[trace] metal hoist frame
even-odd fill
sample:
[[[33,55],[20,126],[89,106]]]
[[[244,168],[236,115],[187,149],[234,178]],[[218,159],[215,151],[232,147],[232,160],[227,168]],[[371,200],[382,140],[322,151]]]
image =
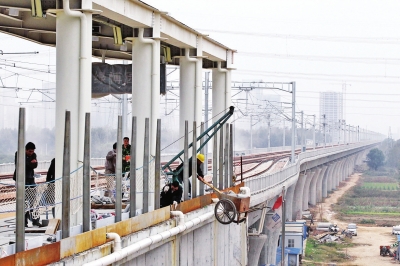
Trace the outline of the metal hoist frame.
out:
[[[204,137],[205,137],[205,139],[203,143],[197,149],[197,153],[204,147],[227,121],[233,114],[234,110],[234,106],[230,106],[228,112],[226,113],[214,123],[198,137],[197,136],[196,143],[199,141]],[[161,168],[166,176],[172,175],[172,180],[176,180],[177,176],[183,171],[183,167],[177,171],[173,171],[171,167],[171,165],[174,161],[178,159],[179,158],[183,163],[183,159],[181,157],[184,152],[184,150],[182,150]],[[188,145],[188,148],[191,148],[193,146],[193,142]],[[192,158],[190,156],[189,160]],[[168,171],[165,170],[167,169]]]

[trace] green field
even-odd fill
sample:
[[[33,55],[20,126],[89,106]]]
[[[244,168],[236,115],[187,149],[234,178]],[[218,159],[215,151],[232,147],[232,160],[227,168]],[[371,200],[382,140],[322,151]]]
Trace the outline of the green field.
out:
[[[361,187],[365,189],[369,189],[386,190],[398,190],[398,184],[396,183],[386,183],[368,182],[363,182],[362,186]]]

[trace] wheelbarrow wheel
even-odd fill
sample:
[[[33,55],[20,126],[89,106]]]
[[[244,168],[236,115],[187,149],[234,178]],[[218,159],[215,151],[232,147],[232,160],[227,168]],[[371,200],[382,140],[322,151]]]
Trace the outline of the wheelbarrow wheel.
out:
[[[229,224],[233,222],[235,218],[236,214],[236,208],[234,204],[231,200],[227,199],[222,199],[217,202],[217,203],[214,210],[215,216],[218,221],[222,224]]]

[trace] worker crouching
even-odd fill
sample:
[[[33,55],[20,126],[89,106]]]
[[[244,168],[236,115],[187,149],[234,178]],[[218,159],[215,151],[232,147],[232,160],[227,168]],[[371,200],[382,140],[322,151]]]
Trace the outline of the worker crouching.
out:
[[[181,202],[183,191],[178,181],[175,181],[171,183],[164,186],[161,192],[160,199],[160,207],[163,207],[168,206],[173,204],[176,205]]]

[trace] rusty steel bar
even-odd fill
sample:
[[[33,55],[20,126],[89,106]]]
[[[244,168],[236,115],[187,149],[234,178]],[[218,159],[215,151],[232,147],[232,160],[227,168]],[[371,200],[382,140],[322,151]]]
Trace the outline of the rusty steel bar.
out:
[[[188,167],[192,167],[192,177],[191,175],[192,186],[191,197],[193,198],[197,197],[197,151],[197,142],[195,141],[193,141],[192,148],[192,165]],[[196,121],[193,121],[193,140],[196,140],[197,136],[196,129]]]
[[[91,186],[90,181],[91,183],[90,166],[90,113],[85,113],[85,126],[84,147],[83,170],[83,206],[82,210],[83,214],[83,232],[90,231],[91,219],[91,212],[90,214],[91,207],[90,190]]]
[[[25,138],[25,108],[19,108],[19,116],[18,139],[18,152],[16,164],[16,181],[17,185],[16,198],[17,196],[16,203],[16,252],[20,252],[25,250],[25,180],[26,176],[25,167]]]
[[[122,170],[123,172],[122,165],[122,116],[118,116],[117,140],[117,146],[116,167],[116,171],[115,180],[116,184],[115,189],[115,222],[118,222],[122,220]]]
[[[183,191],[184,195],[184,199],[185,201],[189,199],[188,195],[189,191],[189,182],[188,177],[189,173],[188,156],[188,122],[189,121],[185,120],[184,143],[184,149],[183,174],[183,183],[184,187]],[[186,178],[186,182],[185,180]]]
[[[70,111],[66,111],[65,116],[64,146],[63,157],[62,183],[62,232],[61,230],[62,235],[62,239],[68,238],[70,235],[70,145],[71,147],[70,139],[71,141]]]
[[[136,162],[137,140],[137,119],[136,117],[132,117],[132,122],[131,143],[131,150],[130,155],[131,153],[130,168],[130,218],[134,217],[136,214]]]
[[[149,210],[149,134],[149,118],[145,118],[145,129],[144,144],[144,148],[143,169],[143,213],[147,213]]]
[[[155,189],[154,194],[154,209],[159,209],[160,207],[160,186],[161,178],[160,180],[161,162],[161,119],[157,119],[156,145],[155,158],[155,175],[154,179],[155,185],[154,184]]]

